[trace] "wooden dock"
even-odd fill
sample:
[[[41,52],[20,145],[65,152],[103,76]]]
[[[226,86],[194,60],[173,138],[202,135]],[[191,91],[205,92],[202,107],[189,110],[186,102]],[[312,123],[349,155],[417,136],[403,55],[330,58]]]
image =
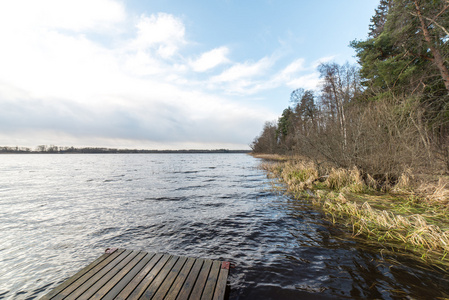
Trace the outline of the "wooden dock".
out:
[[[224,299],[229,268],[229,262],[183,257],[166,254],[160,254],[122,249],[107,249],[103,255],[58,286],[40,299],[174,299]]]

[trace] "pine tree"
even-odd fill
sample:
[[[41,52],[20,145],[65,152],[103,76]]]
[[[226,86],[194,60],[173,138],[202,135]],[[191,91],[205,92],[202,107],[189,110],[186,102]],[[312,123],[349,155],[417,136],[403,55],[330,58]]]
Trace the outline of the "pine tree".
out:
[[[449,1],[421,0],[391,0],[381,2],[372,21],[370,36],[366,41],[355,41],[351,44],[355,49],[361,65],[361,73],[364,85],[370,88],[373,95],[380,95],[385,92],[403,95],[409,95],[427,91],[444,90],[447,95],[449,88],[448,55],[448,45],[449,35],[446,30],[449,20]]]
[[[377,9],[375,9],[375,14],[371,19],[371,23],[369,26],[369,31],[370,29],[369,36],[372,37],[378,37],[383,30],[384,24],[385,24],[388,12],[392,5],[393,1],[391,0],[381,0],[379,5]]]

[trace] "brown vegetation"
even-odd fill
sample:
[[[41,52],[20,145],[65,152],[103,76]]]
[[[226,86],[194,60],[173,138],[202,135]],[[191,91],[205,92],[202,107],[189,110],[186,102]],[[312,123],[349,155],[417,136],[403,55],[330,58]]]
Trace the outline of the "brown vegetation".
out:
[[[261,167],[269,172],[272,177],[277,178],[284,184],[290,194],[296,197],[312,197],[312,202],[324,211],[332,220],[350,228],[355,236],[361,235],[396,249],[405,249],[416,253],[427,261],[449,264],[448,256],[449,250],[449,223],[447,199],[449,189],[442,178],[435,184],[426,184],[406,172],[400,176],[395,185],[389,185],[390,193],[386,194],[377,192],[375,179],[371,178],[371,185],[366,183],[358,169],[330,168],[321,173],[313,162],[291,157],[289,161],[283,162],[262,164]]]

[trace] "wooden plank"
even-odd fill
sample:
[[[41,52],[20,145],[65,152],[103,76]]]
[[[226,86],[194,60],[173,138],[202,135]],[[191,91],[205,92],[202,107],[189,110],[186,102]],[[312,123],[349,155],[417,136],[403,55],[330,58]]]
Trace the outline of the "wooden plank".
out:
[[[204,263],[204,259],[196,259],[194,265],[191,270],[182,287],[177,298],[175,299],[180,300],[185,300],[189,299],[189,296],[193,288]]]
[[[202,294],[201,299],[202,300],[212,300],[215,288],[218,278],[219,273],[221,266],[221,262],[219,261],[213,261],[213,263]]]
[[[115,298],[116,300],[121,294],[123,296],[125,288],[132,285],[133,282],[138,279],[136,276],[147,264],[156,254],[152,253],[149,253],[143,257],[119,282],[117,282],[115,286],[105,295],[105,299]],[[132,291],[131,289],[127,295],[129,295]],[[133,289],[140,281],[134,285]]]
[[[130,251],[132,252],[117,264],[112,267],[107,269],[107,272],[100,272],[92,278],[84,285],[84,289],[80,288],[70,295],[67,299],[76,299],[79,297],[82,299],[89,299],[101,288],[118,272],[128,264],[134,257],[138,255],[139,252],[135,251]]]
[[[207,279],[212,265],[212,261],[210,260],[205,260],[205,261],[199,274],[194,287],[190,296],[191,299],[200,299]]]
[[[144,267],[140,270],[138,272],[130,283],[129,282],[126,286],[115,299],[119,300],[123,300],[128,298],[128,297],[147,275],[159,261],[163,256],[163,254],[155,254],[151,259],[151,260],[145,262],[146,259],[142,260],[144,261]]]
[[[140,297],[158,274],[167,262],[172,256],[167,254],[165,255],[163,255],[163,256],[145,277],[129,296],[128,298],[131,299],[139,299]]]
[[[151,299],[158,289],[169,273],[176,263],[180,258],[181,257],[176,256],[172,256],[171,258],[160,272],[153,281],[150,286],[146,289],[144,293],[141,297],[141,299]]]
[[[180,257],[176,263],[170,271],[167,276],[163,281],[155,294],[152,299],[153,300],[161,300],[165,299],[165,297],[168,291],[174,282],[185,263],[187,259],[186,257]]]
[[[92,268],[86,273],[73,283],[68,286],[62,291],[52,298],[56,300],[65,298],[71,293],[82,285],[92,277],[109,265],[114,264],[114,262],[120,261],[122,257],[129,254],[124,250],[117,250],[112,254],[111,254],[109,258],[104,260]]]
[[[148,254],[144,252],[137,252],[137,255],[130,261],[104,285],[99,290],[95,292],[96,293],[89,298],[92,299],[100,299],[107,294],[108,294],[111,299],[115,297],[117,295],[112,295],[112,293],[108,293],[128,274],[128,272],[131,270]]]
[[[98,258],[65,281],[61,284],[59,285],[47,294],[40,298],[42,300],[48,300],[55,296],[71,284],[77,280],[85,274],[91,269],[106,259],[110,260],[114,258],[118,255],[116,250],[116,253],[113,255],[105,253]]]
[[[134,251],[119,249],[113,253],[103,255],[71,277],[42,298],[46,300],[61,299],[113,299],[122,300],[126,299],[179,300],[195,299],[208,300],[223,300],[225,295],[227,279],[229,272],[229,263],[204,259],[199,259],[175,256],[167,254],[155,254],[139,251]]]
[[[214,294],[213,300],[224,300],[226,290],[227,280],[229,273],[229,269],[227,268],[221,268],[220,271],[217,283]]]
[[[186,280],[186,279],[196,260],[196,259],[192,258],[188,258],[182,269],[179,273],[175,281],[168,292],[166,298],[165,296],[165,300],[175,300],[180,292],[183,285]]]

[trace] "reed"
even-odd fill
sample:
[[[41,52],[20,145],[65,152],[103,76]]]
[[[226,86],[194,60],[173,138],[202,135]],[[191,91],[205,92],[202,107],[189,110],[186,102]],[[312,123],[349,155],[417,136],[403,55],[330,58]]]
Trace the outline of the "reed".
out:
[[[270,176],[278,178],[285,184],[289,192],[297,193],[313,187],[314,182],[318,177],[318,171],[316,167],[312,162],[308,162],[300,160],[292,161],[274,164],[266,163],[261,165],[261,168],[269,172]]]
[[[283,162],[262,164],[262,168],[266,170],[271,177],[276,178],[285,185],[287,191],[296,197],[313,196],[311,200],[315,205],[319,205],[332,220],[351,228],[354,236],[362,235],[381,243],[391,243],[420,254],[424,258],[431,256],[447,261],[446,257],[449,252],[449,231],[436,224],[442,224],[449,229],[449,205],[442,205],[449,197],[448,183],[441,180],[435,184],[421,185],[417,190],[412,188],[416,180],[411,170],[407,170],[399,177],[396,185],[391,188],[392,196],[387,194],[375,195],[376,181],[368,175],[364,181],[358,168],[346,169],[331,168],[326,174],[320,174],[316,165],[309,161],[296,159]]]
[[[325,182],[328,188],[339,191],[342,190],[357,193],[359,193],[367,191],[369,187],[365,183],[362,178],[359,170],[355,166],[351,169],[341,169],[343,168],[338,169],[332,168],[326,181]]]
[[[267,160],[276,161],[287,161],[290,159],[287,157],[282,155],[276,154],[256,154],[250,153],[250,155],[256,158],[259,158]]]
[[[373,209],[369,203],[365,201],[362,205],[348,201],[344,195],[340,192],[339,196],[332,199],[328,199],[323,202],[323,207],[324,211],[330,214],[333,221],[344,222],[346,226],[352,227],[353,234],[357,236],[362,234],[379,242],[388,242],[399,243],[412,246],[411,249],[422,254],[430,252],[434,255],[438,255],[442,260],[446,260],[446,256],[449,252],[449,230],[443,230],[439,227],[428,223],[423,216],[418,214],[407,216],[397,215],[389,211]]]
[[[417,194],[428,201],[434,203],[449,204],[449,195],[448,182],[442,179],[444,178],[439,178],[438,183],[423,183],[419,186],[417,190]]]

